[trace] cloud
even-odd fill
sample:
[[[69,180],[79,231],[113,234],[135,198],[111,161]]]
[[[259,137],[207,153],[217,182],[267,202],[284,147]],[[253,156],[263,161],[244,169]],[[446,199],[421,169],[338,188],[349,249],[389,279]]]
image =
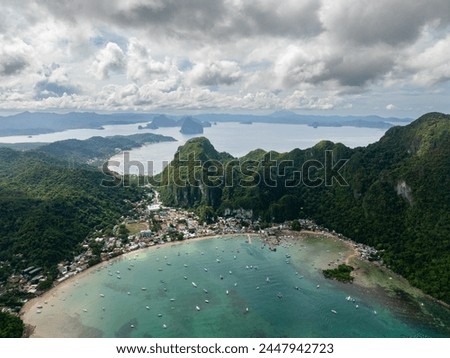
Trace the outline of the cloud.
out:
[[[110,72],[119,72],[123,71],[126,67],[126,60],[125,55],[121,48],[117,44],[112,42],[108,42],[104,49],[100,50],[91,66],[91,70],[94,75],[100,80],[104,80],[109,78]]]
[[[390,111],[396,109],[397,107],[393,104],[388,104],[386,107],[386,109]]]
[[[8,76],[17,75],[21,73],[29,64],[29,58],[32,52],[31,48],[24,42],[20,39],[14,38],[10,38],[0,35],[0,76]]]
[[[239,81],[242,75],[241,70],[237,62],[222,60],[205,64],[206,63],[199,63],[194,65],[194,66],[188,75],[191,83],[202,86],[210,86],[231,85]]]
[[[67,95],[72,95],[77,93],[80,91],[77,85],[71,84],[67,74],[65,70],[60,65],[56,64],[52,64],[51,66],[46,68],[43,72],[43,78],[36,83],[34,87],[35,94],[34,98],[39,100],[51,97],[61,97]]]
[[[417,0],[413,1],[395,0],[381,0],[377,1],[363,0],[358,1],[346,0],[335,0],[333,1],[325,1],[321,11],[321,18],[323,25],[327,31],[343,42],[351,42],[365,46],[375,44],[404,45],[413,42],[419,37],[424,26],[432,21],[438,21],[441,26],[448,26],[450,19],[450,2],[446,0]]]
[[[131,38],[128,45],[127,60],[127,76],[133,81],[145,82],[157,78],[163,78],[175,76],[175,77],[179,75],[178,69],[175,63],[170,58],[166,56],[163,61],[160,61],[153,59],[148,48],[142,44],[137,38]]]

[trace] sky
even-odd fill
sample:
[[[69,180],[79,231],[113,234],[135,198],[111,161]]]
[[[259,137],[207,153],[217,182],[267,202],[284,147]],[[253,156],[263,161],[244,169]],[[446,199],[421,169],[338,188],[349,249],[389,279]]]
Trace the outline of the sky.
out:
[[[110,112],[119,111],[196,113],[200,112],[259,113],[287,110],[299,113],[397,116],[413,118],[430,111],[450,112],[450,0],[444,0],[128,0],[50,0],[32,1],[2,0],[0,6],[0,112],[41,111],[89,111]]]

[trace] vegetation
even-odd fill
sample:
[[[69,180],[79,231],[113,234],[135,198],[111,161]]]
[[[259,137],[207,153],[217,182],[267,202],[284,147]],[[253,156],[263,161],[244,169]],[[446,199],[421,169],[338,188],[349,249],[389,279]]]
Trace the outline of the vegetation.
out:
[[[24,330],[24,325],[20,318],[5,312],[0,312],[0,338],[18,338],[22,337]]]
[[[140,147],[145,144],[167,141],[175,141],[174,138],[151,133],[144,133],[125,136],[98,137],[94,137],[84,140],[70,139],[56,142],[41,146],[37,150],[44,153],[64,160],[85,163],[94,161],[100,163],[112,156],[119,150],[129,150],[133,148]]]
[[[342,264],[337,267],[338,268],[323,270],[323,272],[324,276],[329,279],[335,279],[342,282],[351,282],[353,281],[353,277],[351,276],[351,272],[355,269],[351,266],[345,265],[346,264]]]
[[[70,168],[65,167],[64,164],[41,153],[31,152],[20,153],[6,148],[0,148],[0,284],[5,283],[7,278],[13,273],[19,273],[28,266],[42,267],[44,272],[52,281],[56,276],[55,269],[58,262],[72,259],[79,251],[79,244],[89,235],[95,231],[106,232],[117,223],[122,215],[132,209],[131,201],[139,201],[143,190],[133,185],[123,186],[112,177],[107,177],[91,167],[78,165]],[[106,177],[108,186],[100,185]]]
[[[221,214],[228,208],[252,209],[255,217],[259,217],[262,222],[280,222],[302,218],[309,218],[356,241],[372,246],[379,250],[383,262],[409,280],[412,284],[437,298],[450,303],[450,192],[450,116],[438,113],[430,113],[403,127],[392,127],[379,141],[364,148],[350,149],[341,144],[323,141],[311,148],[304,150],[296,149],[288,153],[266,152],[262,150],[253,151],[239,160],[223,153],[218,153],[205,138],[196,138],[180,148],[171,164],[162,174],[161,197],[165,204],[191,207],[210,216]],[[201,167],[188,170],[182,158],[193,152]],[[178,168],[182,178],[192,178],[186,182],[175,182],[174,178]],[[339,166],[332,167],[342,159],[348,162],[338,171]],[[326,162],[331,163],[326,168],[319,165]]]

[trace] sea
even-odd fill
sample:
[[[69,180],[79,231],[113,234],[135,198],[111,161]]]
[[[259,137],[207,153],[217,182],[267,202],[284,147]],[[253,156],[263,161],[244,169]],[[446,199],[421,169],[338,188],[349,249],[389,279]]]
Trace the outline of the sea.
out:
[[[320,268],[329,260],[342,260],[347,246],[328,239],[280,244],[273,252],[259,237],[242,235],[190,241],[175,245],[168,244],[125,255],[109,263],[103,263],[81,279],[73,281],[48,299],[42,308],[31,308],[25,321],[33,325],[44,326],[57,337],[221,337],[449,337],[450,313],[445,308],[425,298],[419,300],[389,295],[381,289],[363,287],[353,284],[345,284],[324,278]]]
[[[351,147],[365,146],[378,140],[382,137],[386,130],[375,128],[341,127],[321,127],[315,128],[305,125],[264,123],[242,124],[235,122],[220,122],[205,129],[202,136],[208,138],[217,150],[227,152],[235,157],[240,157],[255,149],[273,150],[280,152],[287,152],[296,148],[305,149],[313,146],[322,140],[328,140]],[[177,142],[165,142],[146,145],[129,151],[129,160],[142,163],[145,171],[139,172],[138,166],[132,166],[128,174],[156,174],[162,171],[163,167],[172,160],[177,149],[189,139],[200,135],[181,135],[179,127],[139,130],[138,125],[143,126],[147,123],[136,123],[136,124],[104,126],[104,129],[78,129],[46,134],[30,136],[14,136],[0,137],[0,143],[51,142],[73,138],[82,140],[95,136],[129,135],[139,133],[153,133],[165,135],[175,138]],[[110,169],[123,174],[124,154],[120,153],[111,158]]]

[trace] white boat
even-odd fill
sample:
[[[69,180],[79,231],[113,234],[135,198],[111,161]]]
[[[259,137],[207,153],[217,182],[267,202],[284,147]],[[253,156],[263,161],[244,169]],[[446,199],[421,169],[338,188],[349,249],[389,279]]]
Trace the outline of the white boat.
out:
[[[376,315],[377,315],[377,311],[375,310],[372,312]]]
[[[316,288],[320,288],[320,287],[319,283],[316,287]]]
[[[187,280],[187,276],[184,276],[184,279]]]
[[[158,271],[163,271],[163,269],[162,268],[158,268]]]
[[[270,278],[268,277],[266,277],[266,282],[270,282]]]
[[[120,274],[120,271],[116,271],[117,274]]]
[[[148,306],[144,307],[148,310],[151,308]]]
[[[166,324],[163,324],[163,328],[166,329],[167,329],[167,328]]]
[[[40,310],[37,310],[36,313],[39,314],[43,311]]]
[[[220,259],[216,259],[217,263],[220,263],[221,262]]]
[[[197,288],[197,286],[195,282],[192,282],[192,286],[196,288]]]
[[[359,305],[356,305],[355,308],[358,309],[359,307]]]
[[[209,299],[208,301],[206,298],[205,303],[209,303]]]
[[[200,307],[198,306],[195,307],[197,311],[200,311]]]
[[[135,328],[135,327],[132,323],[130,326],[131,328]]]
[[[146,291],[148,289],[146,287],[142,287],[141,289],[142,291]]]
[[[248,313],[249,312],[249,308],[247,307],[246,306],[245,312]]]
[[[186,264],[184,264],[184,267],[188,267],[188,265]]]
[[[208,293],[209,292],[205,289],[203,289],[204,293]]]
[[[330,311],[335,314],[337,314],[337,311],[333,309]]]
[[[119,275],[116,276],[118,277],[116,278],[121,279],[121,276]]]
[[[205,270],[203,271],[208,272],[208,269],[206,268],[203,269]]]
[[[104,294],[100,294],[100,297],[104,298],[105,297]]]
[[[232,273],[231,269],[229,272],[230,276]]]
[[[173,302],[175,301],[175,298],[171,298],[170,301]]]
[[[158,317],[162,317],[162,314],[160,313],[159,312]]]
[[[131,295],[131,293],[129,292],[127,292],[127,295]]]
[[[230,294],[229,293],[228,289],[227,291],[226,289],[226,295]]]
[[[88,312],[88,310],[87,309],[83,309],[83,312]]]
[[[37,308],[38,309],[42,309],[44,307],[42,305],[38,305]]]
[[[235,282],[234,284],[235,288],[237,286],[237,282]]]

